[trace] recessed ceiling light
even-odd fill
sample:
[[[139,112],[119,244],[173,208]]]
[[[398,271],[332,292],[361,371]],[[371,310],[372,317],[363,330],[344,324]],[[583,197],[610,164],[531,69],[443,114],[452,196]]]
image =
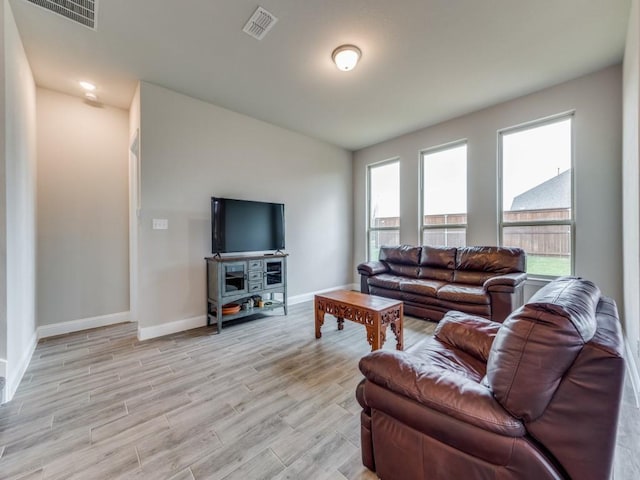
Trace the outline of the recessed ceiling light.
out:
[[[97,95],[94,93],[90,92],[86,92],[85,95],[86,98],[92,101],[97,101],[98,99]]]
[[[332,54],[332,58],[338,69],[345,71],[350,71],[356,66],[361,56],[361,50],[357,47],[353,45],[342,45],[335,49]]]
[[[97,87],[93,84],[89,82],[85,81],[80,81],[79,83],[82,88],[88,91],[94,91],[96,88]]]

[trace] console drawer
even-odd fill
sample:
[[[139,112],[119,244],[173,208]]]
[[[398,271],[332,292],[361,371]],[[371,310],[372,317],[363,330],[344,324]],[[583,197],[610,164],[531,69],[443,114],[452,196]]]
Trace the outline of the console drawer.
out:
[[[257,270],[261,271],[263,267],[263,260],[261,259],[256,259],[254,260],[249,260],[248,263],[248,271]]]
[[[254,282],[250,283],[249,284],[249,292],[253,292],[263,290],[263,286],[262,282],[258,282],[252,283]]]
[[[261,271],[249,271],[248,277],[250,282],[259,281],[259,282],[262,280],[263,274]]]

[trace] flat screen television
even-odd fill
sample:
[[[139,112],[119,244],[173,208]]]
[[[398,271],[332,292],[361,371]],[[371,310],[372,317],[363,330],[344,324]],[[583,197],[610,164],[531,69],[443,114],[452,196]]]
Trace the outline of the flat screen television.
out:
[[[221,253],[281,250],[285,248],[284,204],[232,199],[227,198],[211,197],[212,249],[213,254]]]

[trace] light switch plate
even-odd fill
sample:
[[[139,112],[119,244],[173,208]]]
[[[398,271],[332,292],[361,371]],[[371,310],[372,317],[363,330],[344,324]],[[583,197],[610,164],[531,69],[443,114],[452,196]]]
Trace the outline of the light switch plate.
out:
[[[157,230],[164,230],[168,229],[168,219],[153,219],[152,222],[152,229]]]

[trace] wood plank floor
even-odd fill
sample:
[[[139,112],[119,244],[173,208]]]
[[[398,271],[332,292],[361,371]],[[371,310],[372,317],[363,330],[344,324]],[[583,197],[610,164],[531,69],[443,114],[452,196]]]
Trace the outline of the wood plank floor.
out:
[[[221,335],[212,335],[212,329],[203,328],[142,342],[136,339],[136,324],[122,324],[43,340],[39,344],[14,400],[0,408],[0,479],[162,479],[185,480],[216,479],[331,479],[376,479],[375,475],[361,466],[359,444],[359,409],[353,393],[361,375],[356,364],[369,350],[363,327],[348,321],[340,333],[328,315],[321,340],[315,340],[311,302],[291,307],[288,317],[274,315],[225,327]],[[616,458],[616,480],[640,478],[637,452],[640,445],[640,417],[627,387]],[[432,333],[436,324],[406,317],[405,322],[405,347]],[[395,348],[391,331],[384,349]]]

